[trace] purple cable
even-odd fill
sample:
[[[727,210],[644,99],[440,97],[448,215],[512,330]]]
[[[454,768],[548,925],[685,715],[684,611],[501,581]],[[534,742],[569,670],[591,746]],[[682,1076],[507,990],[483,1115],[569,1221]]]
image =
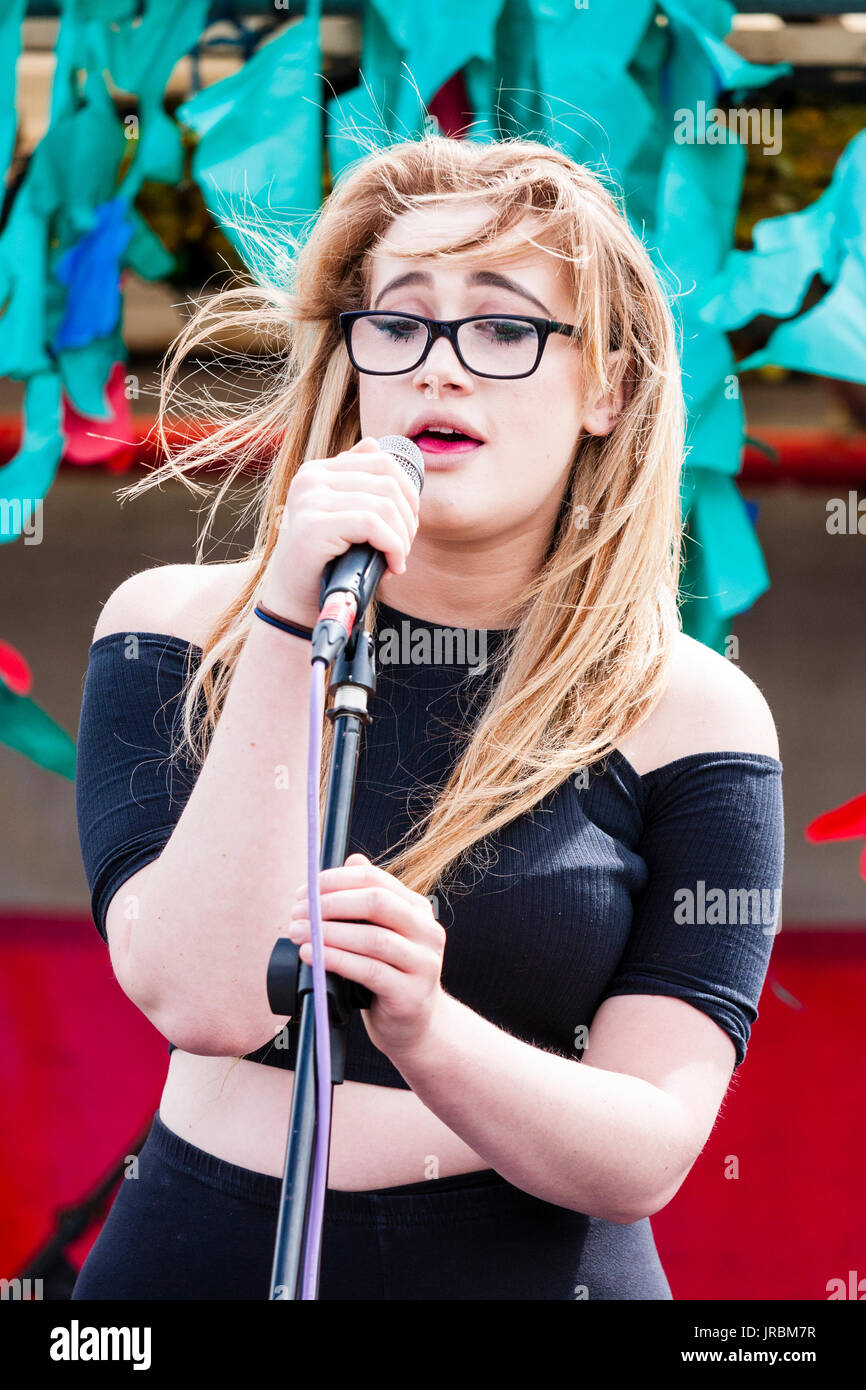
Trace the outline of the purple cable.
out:
[[[311,931],[317,1085],[317,1128],[311,1196],[305,1229],[305,1252],[301,1300],[315,1300],[318,1275],[318,1260],[324,1208],[331,1119],[331,1058],[319,882],[320,838],[319,775],[321,759],[324,700],[323,662],[314,659],[312,664],[309,709],[307,797],[308,824],[307,847],[307,876]]]

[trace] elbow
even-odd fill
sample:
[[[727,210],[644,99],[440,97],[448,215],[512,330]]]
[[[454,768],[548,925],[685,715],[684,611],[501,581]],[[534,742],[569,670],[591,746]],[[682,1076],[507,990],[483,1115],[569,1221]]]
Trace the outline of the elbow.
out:
[[[643,1207],[643,1215],[650,1217],[662,1210],[672,1201],[682,1186],[691,1168],[692,1164],[687,1167],[673,1183],[669,1182],[667,1186],[662,1189]]]
[[[625,1225],[632,1225],[653,1213],[644,1207],[626,1210],[618,1208],[606,1208],[602,1214],[602,1219],[612,1224]]]
[[[157,1011],[148,1014],[150,1021],[164,1037],[178,1049],[194,1055],[212,1057],[230,1057],[243,1056],[245,1049],[231,1032],[221,1023],[201,1015],[195,1018],[181,1017],[174,1013]]]
[[[223,1057],[241,1056],[250,1049],[243,1046],[237,1019],[226,1009],[208,1005],[207,1001],[180,997],[180,986],[172,988],[164,970],[155,971],[152,963],[139,960],[134,949],[136,942],[134,933],[126,951],[114,951],[112,962],[116,979],[124,993],[155,1029],[178,1049],[195,1055]]]
[[[622,1200],[625,1194],[617,1193],[617,1199],[604,1213],[604,1219],[615,1224],[630,1225],[653,1216],[666,1207],[680,1189],[690,1169],[691,1163],[673,1182],[668,1174],[664,1187],[629,1195],[630,1201]]]
[[[661,1201],[644,1203],[625,1210],[619,1207],[606,1209],[603,1215],[603,1219],[613,1224],[624,1225],[631,1225],[654,1215],[666,1205],[670,1198]]]
[[[625,1173],[620,1173],[616,1190],[610,1193],[609,1210],[604,1214],[606,1219],[616,1224],[627,1225],[649,1218],[665,1208],[679,1192],[702,1150],[706,1135],[698,1144],[693,1133],[666,1131],[661,1151],[641,1169],[637,1162],[633,1162]]]
[[[193,1055],[211,1057],[242,1057],[272,1040],[288,1020],[273,1018],[273,1027],[262,1029],[261,1022],[255,1030],[239,1016],[226,1017],[225,1011],[214,1011],[202,1005],[193,1006],[186,1000],[182,1009],[164,1002],[145,1009],[140,1002],[134,1000],[155,1028],[178,1049]]]
[[[631,1225],[650,1217],[654,1215],[666,1205],[670,1199],[669,1197],[660,1201],[641,1204],[627,1210],[623,1210],[619,1208],[607,1210],[604,1214],[604,1219],[610,1223],[622,1225]]]
[[[180,1009],[176,999],[166,997],[165,992],[155,990],[128,974],[117,978],[125,994],[157,1031],[178,1049],[195,1055],[225,1057],[244,1055],[236,1030],[232,1029],[224,1016],[215,1016],[205,1008],[191,1009],[188,1002]]]

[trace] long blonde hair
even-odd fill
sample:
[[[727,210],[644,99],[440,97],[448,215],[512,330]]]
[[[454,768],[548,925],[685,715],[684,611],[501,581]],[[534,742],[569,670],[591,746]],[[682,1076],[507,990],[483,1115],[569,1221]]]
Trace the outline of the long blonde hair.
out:
[[[253,616],[257,591],[275,544],[289,484],[304,460],[335,456],[360,438],[357,381],[339,333],[338,312],[367,306],[371,254],[397,215],[432,203],[455,207],[481,198],[493,206],[492,217],[477,231],[437,247],[392,254],[488,261],[526,253],[527,233],[516,225],[532,214],[541,234],[529,243],[567,262],[585,380],[591,399],[625,385],[626,405],[609,435],[579,438],[548,554],[514,610],[517,623],[497,656],[497,679],[449,777],[383,867],[426,896],[448,868],[455,873],[490,835],[525,813],[568,777],[600,760],[647,719],[664,692],[679,626],[678,597],[682,539],[680,477],[684,447],[684,414],[676,327],[669,300],[645,246],[628,224],[621,199],[591,171],[555,148],[526,138],[483,143],[431,135],[371,150],[339,177],[303,240],[256,224],[244,226],[255,282],[230,288],[202,303],[174,342],[163,365],[157,430],[166,462],[123,493],[131,497],[173,475],[199,494],[208,492],[187,477],[193,469],[219,461],[228,465],[198,547],[198,564],[213,514],[236,479],[268,462],[253,498],[258,524],[248,577],[203,644],[202,658],[186,687],[180,748],[200,767]],[[267,338],[275,347],[259,397],[236,404],[196,401],[210,428],[177,448],[165,428],[170,393],[181,361],[210,338],[223,342],[237,331]],[[323,805],[334,728],[324,720],[320,791]],[[378,607],[372,602],[364,623],[373,631]],[[609,369],[609,347],[625,349]]]

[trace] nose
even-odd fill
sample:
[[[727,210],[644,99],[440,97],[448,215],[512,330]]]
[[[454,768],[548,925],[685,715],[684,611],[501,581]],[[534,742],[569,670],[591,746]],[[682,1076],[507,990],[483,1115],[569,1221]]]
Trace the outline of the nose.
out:
[[[424,388],[427,377],[435,376],[440,388],[449,385],[464,389],[472,389],[472,378],[460,362],[452,345],[443,335],[434,341],[429,352],[414,374],[413,383],[420,389]]]

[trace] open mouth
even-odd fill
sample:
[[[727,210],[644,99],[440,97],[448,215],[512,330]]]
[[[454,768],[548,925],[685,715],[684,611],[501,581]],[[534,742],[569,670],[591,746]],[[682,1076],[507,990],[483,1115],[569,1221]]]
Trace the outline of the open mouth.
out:
[[[442,430],[426,429],[413,436],[414,443],[424,451],[430,453],[463,453],[479,447],[484,442],[458,430]]]

